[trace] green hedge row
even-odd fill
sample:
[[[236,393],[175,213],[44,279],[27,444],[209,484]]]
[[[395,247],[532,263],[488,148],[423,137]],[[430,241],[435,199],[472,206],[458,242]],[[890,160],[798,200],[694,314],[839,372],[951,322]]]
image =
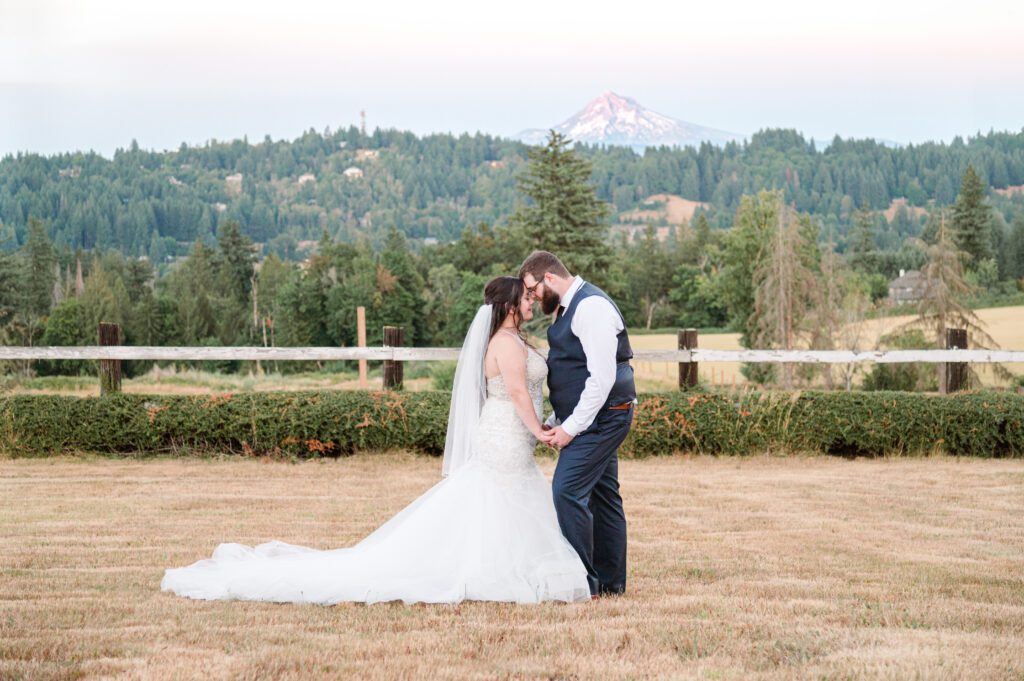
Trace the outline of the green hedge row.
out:
[[[45,395],[0,396],[0,451],[20,457],[79,451],[107,453],[227,452],[254,455],[338,456],[357,450],[403,448],[437,455],[443,451],[449,395],[445,392],[363,392],[244,393],[200,396],[118,395],[94,398]],[[682,451],[710,454],[813,452],[842,455],[923,454],[938,452],[964,456],[1003,457],[1024,455],[1024,394],[981,392],[942,396],[894,392],[809,392],[732,394],[708,392],[642,394],[631,434],[622,450],[625,456],[646,456]]]

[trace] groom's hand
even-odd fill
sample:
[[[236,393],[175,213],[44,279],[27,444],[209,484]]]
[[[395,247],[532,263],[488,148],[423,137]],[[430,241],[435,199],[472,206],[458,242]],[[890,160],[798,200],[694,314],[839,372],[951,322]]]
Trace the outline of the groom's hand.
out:
[[[560,449],[568,445],[572,441],[574,436],[570,435],[560,426],[559,426],[549,431],[549,436],[548,443],[554,447]]]

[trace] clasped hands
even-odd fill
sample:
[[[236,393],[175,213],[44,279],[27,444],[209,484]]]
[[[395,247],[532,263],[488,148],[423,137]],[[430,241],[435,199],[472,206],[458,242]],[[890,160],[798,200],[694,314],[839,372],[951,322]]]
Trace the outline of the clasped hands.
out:
[[[556,449],[560,449],[566,446],[573,440],[573,436],[568,434],[561,426],[552,427],[546,424],[541,424],[542,431],[538,436],[538,440],[543,443]]]

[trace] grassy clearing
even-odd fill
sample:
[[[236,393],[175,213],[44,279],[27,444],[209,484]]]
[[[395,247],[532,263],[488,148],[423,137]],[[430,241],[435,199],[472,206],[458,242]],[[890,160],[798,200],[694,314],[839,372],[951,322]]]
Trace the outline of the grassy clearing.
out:
[[[134,394],[200,394],[248,392],[322,390],[356,390],[360,388],[357,374],[350,372],[324,373],[312,372],[284,374],[266,371],[261,375],[250,373],[227,374],[191,369],[176,370],[173,366],[153,369],[143,375],[122,380],[122,392]],[[42,376],[25,379],[8,376],[0,385],[0,389],[19,394],[59,394],[83,397],[100,395],[98,376]],[[406,372],[405,387],[410,390],[426,390],[433,386],[427,362],[410,362]],[[383,390],[382,373],[376,369],[368,376],[368,390]]]
[[[162,570],[206,557],[221,540],[255,543],[275,538],[322,548],[347,545],[362,537],[437,481],[438,460],[391,453],[295,464],[258,460],[182,460],[124,461],[105,459],[0,460],[0,678],[510,678],[575,679],[652,678],[939,678],[1020,679],[1024,674],[1024,462],[1013,460],[839,460],[827,458],[662,458],[622,462],[620,472],[630,525],[630,582],[627,596],[588,604],[524,606],[472,603],[457,606],[345,605],[331,607],[188,601],[158,591]]]
[[[1008,350],[1020,350],[1024,348],[1024,306],[975,309],[985,329],[1002,348]],[[638,387],[645,391],[676,388],[678,384],[678,371],[676,365],[664,363],[635,362]],[[740,373],[741,364],[736,362],[699,363],[699,379],[702,383],[726,386],[746,384],[746,380]],[[861,338],[861,350],[873,350],[882,337],[913,318],[909,315],[881,317],[864,322]],[[698,343],[701,348],[720,350],[741,350],[740,334],[736,333],[699,334]],[[675,349],[677,345],[677,334],[631,335],[631,344],[636,349]],[[979,372],[984,386],[1002,385],[986,367],[978,366]],[[1024,375],[1024,364],[1011,363],[1006,365],[1007,369],[1019,376]],[[859,385],[862,379],[859,375],[854,383]],[[862,365],[863,370],[871,365]]]

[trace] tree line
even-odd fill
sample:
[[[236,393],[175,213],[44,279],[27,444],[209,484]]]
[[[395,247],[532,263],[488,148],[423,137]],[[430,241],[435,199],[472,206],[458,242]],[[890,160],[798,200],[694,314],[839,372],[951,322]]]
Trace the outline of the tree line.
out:
[[[888,282],[902,269],[921,269],[932,294],[919,307],[919,325],[888,342],[936,346],[945,327],[971,324],[969,301],[981,294],[1009,296],[1024,288],[1024,211],[1017,211],[1008,225],[990,203],[982,178],[970,164],[960,178],[952,207],[931,209],[917,237],[908,238],[894,251],[879,246],[877,213],[866,204],[854,211],[851,238],[843,254],[837,247],[837,236],[818,215],[802,211],[781,188],[742,195],[726,229],[714,228],[707,213],[663,233],[652,223],[635,234],[611,233],[608,220],[613,208],[597,194],[593,158],[554,132],[545,145],[529,149],[516,181],[516,208],[496,226],[486,222],[466,227],[455,241],[413,248],[404,232],[391,225],[378,247],[365,237],[353,243],[338,239],[322,228],[314,253],[299,263],[271,253],[262,256],[237,219],[219,222],[214,242],[196,239],[185,256],[160,273],[149,259],[110,249],[74,249],[53,243],[40,219],[29,218],[25,243],[15,252],[0,252],[0,341],[9,345],[95,345],[98,321],[119,322],[129,345],[182,345],[355,346],[357,306],[366,307],[370,345],[379,345],[384,324],[403,325],[410,345],[458,346],[481,300],[483,285],[491,276],[515,273],[523,257],[536,247],[562,255],[569,267],[613,294],[632,330],[680,326],[739,330],[745,348],[867,349],[851,333],[888,295]],[[751,380],[792,385],[811,380],[823,368],[807,366],[777,375],[765,364],[747,368]],[[901,381],[927,387],[927,376],[892,374],[882,367],[872,379],[882,387]],[[85,362],[35,362],[35,370],[44,374],[87,371]],[[849,384],[851,376],[827,369],[829,384]],[[127,375],[145,370],[152,362],[129,362]],[[975,343],[984,344],[983,330],[975,324]]]
[[[333,240],[356,244],[361,238],[380,249],[392,228],[406,235],[415,251],[427,240],[455,241],[466,227],[484,223],[500,227],[515,212],[520,196],[516,181],[527,164],[529,148],[522,143],[481,134],[417,136],[407,132],[377,129],[370,135],[353,128],[309,132],[294,140],[212,142],[165,152],[147,151],[134,142],[108,159],[94,153],[77,152],[47,156],[20,154],[0,158],[0,249],[17,250],[27,242],[29,218],[40,219],[56,248],[118,250],[130,256],[146,256],[161,270],[171,257],[185,255],[195,240],[214,246],[221,223],[236,221],[244,235],[284,260],[302,260],[302,242],[316,241],[325,230]],[[930,143],[893,148],[871,140],[845,140],[837,136],[823,150],[794,130],[763,130],[744,142],[718,147],[706,143],[697,148],[649,148],[640,154],[626,147],[576,146],[575,151],[592,165],[591,183],[613,217],[642,205],[652,194],[669,193],[700,203],[712,229],[728,228],[744,197],[765,190],[779,190],[786,204],[815,217],[834,237],[840,253],[849,248],[858,209],[885,210],[894,199],[906,199],[906,208],[877,223],[879,246],[890,251],[921,230],[916,208],[951,206],[966,168],[972,166],[986,186],[1000,189],[1024,185],[1024,133],[990,133],[944,143]],[[1007,224],[1020,201],[994,194],[993,205]]]

